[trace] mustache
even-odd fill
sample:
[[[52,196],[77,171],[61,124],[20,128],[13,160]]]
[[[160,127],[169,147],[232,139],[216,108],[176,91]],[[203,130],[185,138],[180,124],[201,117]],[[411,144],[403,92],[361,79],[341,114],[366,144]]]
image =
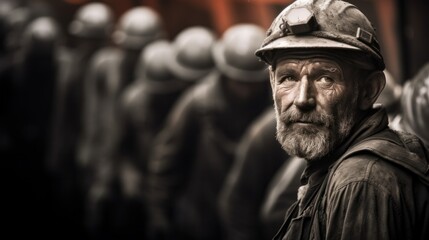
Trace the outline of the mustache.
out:
[[[325,127],[331,127],[334,121],[333,116],[330,115],[325,113],[309,112],[302,112],[298,110],[294,109],[289,109],[279,115],[280,120],[286,124],[286,125],[290,125],[294,123],[309,123]]]

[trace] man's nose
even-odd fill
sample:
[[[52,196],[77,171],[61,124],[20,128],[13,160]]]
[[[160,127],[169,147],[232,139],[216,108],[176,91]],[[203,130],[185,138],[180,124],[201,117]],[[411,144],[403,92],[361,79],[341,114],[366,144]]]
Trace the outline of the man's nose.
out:
[[[299,82],[299,87],[298,85],[297,93],[295,97],[294,104],[297,107],[302,110],[309,110],[315,107],[316,103],[314,98],[312,89],[311,84],[306,75],[304,76],[303,76]]]

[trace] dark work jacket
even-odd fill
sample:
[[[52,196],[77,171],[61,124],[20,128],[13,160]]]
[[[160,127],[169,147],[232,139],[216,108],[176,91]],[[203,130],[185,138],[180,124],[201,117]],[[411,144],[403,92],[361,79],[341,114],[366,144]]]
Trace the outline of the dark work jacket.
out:
[[[407,133],[401,133],[395,132],[387,127],[388,121],[384,109],[376,110],[357,127],[351,137],[332,155],[314,165],[308,165],[303,175],[304,183],[308,183],[308,189],[304,196],[288,210],[284,224],[274,239],[369,239],[427,239],[429,235],[429,201],[428,152],[419,139]]]
[[[127,235],[140,236],[141,232],[140,224],[142,213],[136,183],[138,183],[139,174],[135,166],[116,157],[117,148],[121,129],[120,120],[120,111],[121,97],[126,87],[135,79],[134,70],[139,51],[129,51],[115,47],[106,47],[95,53],[91,60],[84,86],[84,103],[82,132],[78,148],[78,168],[81,176],[85,201],[85,213],[86,223],[93,234],[100,238],[116,234],[122,239]]]
[[[160,133],[156,140],[154,152],[149,162],[151,201],[155,206],[151,206],[152,210],[158,208],[166,208],[174,206],[173,217],[184,239],[221,239],[217,209],[217,198],[226,176],[232,164],[236,147],[243,134],[249,125],[270,103],[269,92],[267,87],[267,93],[249,104],[244,104],[233,100],[224,87],[218,74],[213,74],[185,93],[174,107],[165,127]]]
[[[119,156],[128,160],[138,167],[141,172],[145,175],[147,162],[153,147],[154,139],[157,134],[163,127],[165,119],[176,101],[185,90],[191,83],[186,82],[174,79],[159,81],[144,78],[137,80],[126,88],[121,98],[120,111],[121,122],[120,123],[121,130],[119,136],[118,146]]]

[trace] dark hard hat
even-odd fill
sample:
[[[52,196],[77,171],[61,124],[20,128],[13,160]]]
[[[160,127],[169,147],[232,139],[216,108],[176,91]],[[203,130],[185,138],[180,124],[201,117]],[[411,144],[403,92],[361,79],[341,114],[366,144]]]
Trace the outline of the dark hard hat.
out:
[[[105,39],[109,37],[113,27],[114,19],[113,14],[110,8],[106,5],[102,3],[89,3],[79,8],[74,18],[69,27],[70,34],[78,37],[96,39]]]
[[[137,76],[141,79],[152,81],[163,81],[172,80],[173,76],[168,67],[168,59],[171,58],[171,45],[168,41],[164,40],[158,40],[147,45],[142,52],[139,60]]]
[[[17,9],[16,3],[15,5],[13,1],[0,1],[0,36],[2,47],[3,47],[4,42],[11,29],[11,13],[16,7]]]
[[[267,36],[260,49],[256,50],[256,55],[269,64],[273,64],[273,53],[277,50],[308,49],[343,49],[358,51],[369,57],[373,62],[374,67],[379,70],[383,70],[385,66],[384,62],[376,36],[375,30],[370,22],[365,15],[352,4],[338,0],[297,0],[282,11],[276,18],[267,32]]]
[[[428,122],[429,116],[429,63],[427,63],[417,74],[414,78],[409,81],[404,85],[402,94],[401,99],[401,105],[403,117],[403,121],[405,130],[413,133],[420,137],[424,141],[427,146],[429,146],[429,126]]]
[[[11,12],[17,8],[19,7],[12,1],[6,1],[2,0],[4,1],[0,1],[0,20],[2,24],[10,24],[10,22],[9,18],[11,18]]]
[[[376,103],[380,103],[387,107],[389,107],[394,104],[396,104],[399,100],[401,96],[402,91],[402,87],[394,78],[390,73],[389,71],[385,70],[384,71],[384,72],[386,80],[386,84],[383,90],[379,96]]]
[[[169,62],[169,66],[174,75],[182,80],[189,81],[194,81],[200,79],[213,70],[214,64],[212,53],[212,49],[216,41],[216,37],[212,31],[204,27],[197,26],[195,27],[190,27],[180,32],[175,38],[173,43],[172,56]]]
[[[47,17],[39,17],[31,22],[27,27],[24,32],[22,42],[23,40],[23,49],[28,52],[30,51],[35,54],[50,54],[55,51],[58,46],[60,40],[61,34],[57,22],[53,18]]]
[[[115,31],[113,35],[113,41],[119,46],[126,49],[132,49],[137,50],[142,49],[145,45],[154,40],[158,39],[164,35],[162,20],[158,13],[151,9],[147,7],[136,7],[129,10],[123,14],[120,19]]]
[[[221,39],[216,45],[214,49],[214,58],[217,66],[221,72],[231,79],[241,81],[251,81],[251,82],[267,80],[268,76],[265,65],[256,57],[254,55],[255,50],[260,46],[265,36],[264,30],[259,26],[252,24],[237,24],[226,30]]]

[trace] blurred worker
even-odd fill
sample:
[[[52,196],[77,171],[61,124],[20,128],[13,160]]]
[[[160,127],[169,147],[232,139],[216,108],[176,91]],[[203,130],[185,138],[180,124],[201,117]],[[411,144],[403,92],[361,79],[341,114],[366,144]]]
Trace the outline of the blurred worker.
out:
[[[122,96],[121,108],[122,126],[124,128],[121,132],[119,155],[128,159],[138,166],[139,170],[145,178],[147,170],[147,162],[154,144],[153,141],[155,137],[164,125],[164,121],[173,105],[181,94],[200,79],[203,78],[213,71],[214,67],[214,63],[212,57],[212,48],[216,40],[215,35],[208,29],[201,27],[191,27],[184,30],[177,35],[174,42],[170,43],[165,40],[159,40],[147,46],[142,53],[140,59],[137,70],[138,75],[136,81],[127,87]]]
[[[13,121],[11,117],[11,112],[13,108],[13,103],[12,99],[13,95],[12,91],[13,83],[12,74],[13,56],[7,44],[8,37],[11,31],[10,22],[10,13],[16,6],[13,1],[0,1],[0,156],[3,160],[11,157],[12,145],[13,147],[10,125]],[[4,167],[10,170],[12,167],[10,163]]]
[[[63,51],[60,56],[61,68],[59,73],[55,99],[55,109],[52,130],[52,138],[47,166],[53,177],[54,186],[54,190],[56,194],[57,212],[63,227],[69,231],[72,229],[78,239],[83,233],[83,211],[82,172],[78,171],[77,158],[78,142],[82,133],[83,128],[82,123],[84,103],[84,87],[86,83],[90,60],[95,52],[107,44],[114,24],[113,14],[111,10],[107,5],[100,3],[90,3],[84,5],[77,10],[72,21],[69,26],[68,30],[73,39],[73,47],[67,51]]]
[[[270,76],[277,121],[277,139],[288,154],[305,159],[306,165],[298,192],[297,200],[287,211],[284,222],[274,239],[408,239],[426,239],[429,233],[429,177],[427,173],[429,166],[429,152],[415,135],[393,131],[388,126],[388,118],[385,108],[374,105],[385,85],[384,62],[373,26],[365,15],[351,3],[338,0],[297,0],[283,10],[273,22],[261,47],[255,54],[269,65]]]
[[[15,3],[13,1],[9,0],[8,1],[4,0],[0,2],[0,51],[0,55],[3,60],[3,56],[7,53],[8,48],[7,43],[8,37],[10,33],[11,29],[11,11],[12,11],[17,7]],[[4,65],[3,61],[0,62],[1,69],[3,69]]]
[[[88,189],[86,220],[92,234],[97,238],[103,238],[112,237],[125,238],[124,233],[127,222],[118,221],[117,215],[121,213],[122,201],[119,168],[120,160],[113,157],[120,130],[118,108],[123,91],[135,78],[136,64],[141,52],[149,43],[162,37],[164,33],[161,18],[155,11],[146,7],[135,7],[125,12],[121,17],[112,36],[115,47],[101,50],[92,60],[85,88],[84,119],[84,129],[79,148],[78,162],[80,166],[84,171],[83,179]]]
[[[271,106],[262,115],[256,119],[248,129],[242,139],[237,149],[237,153],[232,167],[224,184],[221,194],[220,202],[222,217],[222,221],[225,225],[227,231],[227,235],[226,239],[240,240],[263,239],[271,239],[273,235],[265,236],[265,226],[261,217],[261,208],[271,180],[275,174],[287,160],[289,158],[275,138],[276,128],[275,114],[274,110]]]
[[[47,17],[34,19],[25,29],[20,43],[22,47],[17,54],[13,70],[13,89],[12,94],[13,108],[11,112],[13,123],[9,126],[12,131],[13,145],[13,156],[8,160],[13,162],[15,173],[13,180],[16,190],[8,197],[13,197],[14,215],[8,220],[37,234],[43,234],[42,226],[46,224],[51,225],[51,200],[49,184],[51,183],[46,172],[45,161],[50,140],[50,128],[52,121],[55,88],[59,66],[59,59],[58,59],[61,34],[55,20]],[[39,219],[43,215],[47,218]]]
[[[169,43],[164,40],[156,42],[150,45],[142,52],[139,64],[137,70],[137,81],[127,87],[123,95],[122,113],[126,115],[122,117],[132,122],[122,124],[131,128],[122,132],[127,135],[135,135],[132,143],[128,144],[124,143],[120,145],[131,151],[132,145],[137,144],[132,152],[126,153],[139,162],[142,171],[146,172],[146,163],[153,145],[153,140],[164,125],[164,121],[172,106],[183,91],[214,70],[214,63],[212,57],[212,48],[216,40],[215,35],[208,29],[201,27],[191,27],[184,30],[178,34],[173,42]]]
[[[266,70],[263,64],[251,55],[266,35],[260,27],[250,24],[240,24],[231,27],[224,33],[222,39],[216,43],[213,53],[215,62],[219,72],[212,75],[183,95],[173,109],[164,128],[157,137],[154,150],[149,162],[149,188],[152,234],[168,235],[173,229],[177,231],[173,233],[179,239],[223,239],[220,227],[217,206],[217,198],[227,173],[234,159],[237,144],[250,123],[270,104],[269,93]]]
[[[55,18],[53,11],[50,5],[46,2],[42,1],[16,0],[12,0],[13,5],[14,7],[10,10],[8,19],[8,23],[10,30],[6,40],[6,45],[7,43],[9,49],[16,51],[22,47],[22,35],[27,27],[31,22],[37,18],[42,17],[48,17]]]
[[[168,58],[168,67],[175,77],[191,85],[204,78],[213,71],[215,65],[214,62],[212,53],[214,45],[217,40],[215,35],[210,29],[200,26],[194,26],[183,29],[176,37],[173,42],[172,57]]]
[[[212,70],[214,65],[211,52],[215,39],[214,35],[210,30],[200,27],[193,27],[183,31],[176,37],[174,42],[170,43],[164,40],[160,40],[150,44],[143,50],[137,68],[137,80],[124,90],[120,107],[121,125],[122,129],[118,141],[118,155],[113,157],[118,160],[119,176],[124,204],[123,211],[134,212],[131,216],[135,219],[122,220],[129,223],[127,229],[128,234],[138,231],[134,236],[144,230],[142,221],[135,218],[143,217],[142,208],[147,206],[145,197],[146,191],[147,160],[153,147],[153,139],[162,127],[165,119],[175,101],[183,91]],[[178,70],[182,75],[175,74]],[[129,227],[135,225],[133,229]],[[197,54],[188,54],[193,52]]]
[[[402,94],[400,99],[401,111],[394,119],[392,125],[393,128],[409,132],[416,135],[425,143],[426,147],[429,147],[429,106],[429,63],[426,63],[413,78],[406,82],[403,87]]]
[[[22,55],[18,58],[22,58],[23,33],[29,24],[35,19],[41,16],[47,16],[49,11],[48,5],[41,2],[32,2],[21,0],[2,0],[0,3],[0,158],[12,158],[12,148],[16,147],[16,143],[13,142],[11,125],[15,123],[12,114],[15,103],[11,100],[15,97],[13,93],[14,78],[13,73],[17,63],[16,55]],[[8,165],[4,167],[8,169],[13,166]]]
[[[119,221],[125,224],[123,231],[128,235],[136,238],[144,238],[146,221],[144,188],[145,178],[145,165],[147,152],[150,148],[152,131],[151,126],[156,127],[162,123],[162,119],[157,119],[153,122],[150,121],[151,117],[156,117],[157,107],[161,108],[160,111],[164,111],[163,99],[165,103],[169,98],[168,93],[177,91],[180,87],[166,67],[167,58],[171,56],[171,44],[165,40],[159,40],[148,44],[142,52],[137,67],[137,78],[133,83],[126,87],[121,97],[119,106],[120,122],[121,127],[115,152],[113,158],[117,162],[116,166],[120,188],[121,210],[123,214],[117,216]],[[160,98],[154,98],[155,94],[159,94]],[[161,98],[163,95],[165,99]]]

